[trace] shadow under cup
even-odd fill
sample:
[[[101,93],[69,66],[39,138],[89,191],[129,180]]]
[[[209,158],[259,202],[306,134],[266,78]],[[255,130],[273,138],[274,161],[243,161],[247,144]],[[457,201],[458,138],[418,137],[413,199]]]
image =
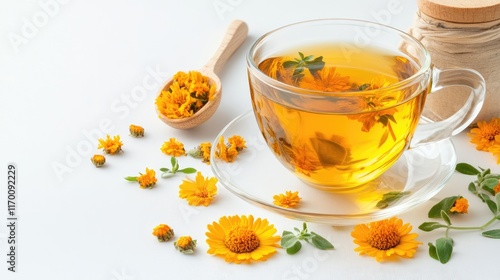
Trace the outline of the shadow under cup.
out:
[[[265,34],[254,43],[247,56],[248,75],[253,109],[259,128],[270,149],[282,164],[308,185],[329,191],[340,192],[359,190],[378,177],[394,164],[409,146],[422,114],[426,97],[430,90],[432,73],[430,56],[420,42],[403,32],[387,26],[364,21],[335,19],[302,22],[286,26]]]

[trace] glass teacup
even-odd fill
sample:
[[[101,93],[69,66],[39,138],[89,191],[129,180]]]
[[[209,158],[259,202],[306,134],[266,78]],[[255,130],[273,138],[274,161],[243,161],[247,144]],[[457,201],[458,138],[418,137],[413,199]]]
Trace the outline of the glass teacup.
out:
[[[433,66],[428,52],[420,42],[407,34],[391,27],[366,21],[339,19],[322,19],[292,24],[267,33],[254,43],[247,56],[247,66],[253,109],[259,128],[268,145],[280,162],[308,185],[331,191],[341,192],[356,189],[380,176],[409,148],[445,139],[457,134],[466,128],[478,114],[484,101],[485,87],[484,80],[479,73],[471,69],[438,69]],[[439,89],[452,86],[464,86],[470,88],[471,93],[467,101],[456,113],[444,120],[431,121],[426,117],[434,114],[425,110],[424,106],[427,94],[443,94]]]

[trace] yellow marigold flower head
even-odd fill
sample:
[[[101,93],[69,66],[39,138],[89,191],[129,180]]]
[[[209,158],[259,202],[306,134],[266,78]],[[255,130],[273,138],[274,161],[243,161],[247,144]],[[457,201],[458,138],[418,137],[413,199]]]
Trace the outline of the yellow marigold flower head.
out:
[[[233,136],[228,138],[228,142],[229,146],[235,146],[235,147],[238,152],[244,150],[242,149],[247,148],[246,146],[246,142],[244,138],[240,136],[236,135]]]
[[[112,155],[117,153],[121,151],[122,150],[121,148],[123,144],[120,139],[120,135],[113,136],[113,138],[112,138],[108,135],[107,134],[105,139],[98,139],[99,144],[98,145],[98,149],[103,149],[105,153],[112,154]]]
[[[170,138],[169,141],[163,143],[161,150],[164,154],[176,157],[182,156],[186,155],[184,144],[177,139],[175,138]]]
[[[154,228],[152,234],[157,237],[158,241],[162,242],[170,240],[174,235],[174,232],[172,228],[165,224],[160,224]]]
[[[143,127],[132,124],[129,127],[130,134],[135,137],[144,137],[144,129]]]
[[[186,254],[190,254],[194,253],[194,250],[196,246],[197,241],[192,239],[192,237],[188,236],[180,236],[174,243],[174,247],[179,251]]]
[[[179,187],[179,197],[187,200],[189,205],[198,206],[202,205],[209,206],[217,193],[217,188],[216,183],[218,182],[217,178],[213,177],[204,177],[201,172],[198,171],[196,176],[195,181],[189,179],[185,179]]]
[[[471,137],[470,142],[476,145],[477,150],[487,151],[491,146],[495,144],[495,137],[500,135],[500,118],[491,118],[490,122],[482,121],[477,121],[477,127],[471,129],[467,135]]]
[[[156,184],[157,180],[155,171],[150,169],[146,168],[146,172],[145,174],[141,174],[138,178],[137,176],[137,180],[141,188],[151,188]]]
[[[468,213],[468,205],[469,207],[468,201],[467,199],[463,197],[459,197],[454,203],[450,210],[451,213],[459,213],[464,214]]]
[[[105,164],[105,163],[106,160],[104,156],[100,155],[96,155],[98,154],[91,156],[91,161],[96,167],[100,167]]]
[[[273,198],[274,199],[273,203],[278,206],[286,208],[290,208],[296,207],[299,203],[301,199],[298,195],[298,191],[292,192],[287,190],[285,194],[274,195]]]
[[[276,253],[276,248],[280,247],[278,243],[281,239],[280,235],[275,235],[277,231],[273,224],[269,224],[268,219],[254,219],[253,215],[245,216],[236,216],[224,216],[220,218],[218,222],[214,222],[207,225],[208,230],[206,233],[207,239],[206,241],[209,246],[207,253],[222,257],[228,262],[241,263],[250,263],[254,261],[264,261]]]
[[[376,258],[377,261],[393,260],[400,257],[405,258],[412,258],[416,252],[417,247],[422,243],[414,239],[419,236],[415,233],[410,233],[412,226],[408,223],[403,225],[402,220],[395,217],[392,218],[365,224],[356,225],[351,233],[354,243],[359,246],[354,250],[361,255],[367,255]]]

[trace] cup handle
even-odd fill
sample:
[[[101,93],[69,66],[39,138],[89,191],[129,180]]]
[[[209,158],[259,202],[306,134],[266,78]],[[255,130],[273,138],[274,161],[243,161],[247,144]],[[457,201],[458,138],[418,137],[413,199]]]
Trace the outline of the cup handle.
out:
[[[465,103],[456,113],[444,120],[436,122],[430,120],[422,117],[417,127],[410,145],[413,148],[425,144],[449,138],[461,132],[472,123],[479,113],[484,103],[486,86],[485,81],[481,74],[475,70],[471,69],[453,69],[455,68],[439,69],[434,66],[432,70],[433,75],[431,92],[434,94],[440,94],[434,92],[449,86],[462,86],[469,87],[471,91],[469,96]]]

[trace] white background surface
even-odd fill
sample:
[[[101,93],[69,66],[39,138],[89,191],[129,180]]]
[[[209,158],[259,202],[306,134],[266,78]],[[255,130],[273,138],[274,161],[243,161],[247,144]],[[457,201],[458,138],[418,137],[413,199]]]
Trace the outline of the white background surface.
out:
[[[471,178],[456,174],[436,198],[399,217],[413,225],[422,243],[414,259],[378,264],[373,258],[357,256],[350,234],[352,227],[336,228],[320,224],[309,224],[310,229],[328,238],[337,248],[331,252],[320,252],[307,245],[296,256],[289,256],[282,250],[266,262],[243,265],[229,264],[222,259],[205,253],[208,247],[205,241],[206,225],[224,215],[249,214],[268,219],[280,232],[301,226],[301,222],[285,218],[254,207],[231,194],[219,185],[219,193],[210,207],[191,207],[178,197],[178,188],[183,176],[160,180],[154,189],[141,189],[135,184],[126,182],[122,177],[135,175],[147,168],[169,167],[169,158],[160,152],[161,143],[175,136],[189,149],[204,141],[211,141],[230,120],[251,108],[245,68],[245,55],[252,42],[266,32],[286,24],[309,19],[340,17],[378,21],[405,30],[411,26],[416,9],[415,1],[319,1],[207,0],[189,1],[71,0],[1,1],[0,8],[0,176],[0,279],[83,279],[87,280],[206,279],[497,279],[499,241],[481,237],[479,232],[451,232],[456,244],[451,262],[443,265],[427,256],[427,244],[444,235],[441,231],[425,233],[416,228],[426,219],[427,210],[440,199],[447,196],[461,194],[471,200],[470,214],[458,218],[459,223],[480,225],[490,218],[487,208],[466,190]],[[249,37],[220,74],[223,85],[223,99],[219,109],[212,119],[197,129],[181,132],[168,127],[157,118],[154,108],[154,100],[162,80],[180,70],[198,69],[209,59],[218,46],[226,27],[232,19],[242,19],[249,24]],[[16,273],[7,272],[7,183],[7,165],[11,161],[18,166],[18,229],[16,237],[18,242]],[[190,235],[199,241],[196,254],[188,256],[174,251],[173,242],[159,243],[150,232],[158,223],[166,223],[173,227],[177,236]],[[96,139],[104,134],[121,135],[124,143],[122,155],[108,156],[106,168],[97,169],[88,161],[91,155],[98,152]],[[477,152],[464,133],[454,138],[459,160],[500,171],[491,154]],[[181,167],[194,166],[210,177],[210,168],[197,160],[187,157],[180,159]],[[138,139],[128,137],[128,126],[132,123],[146,127],[146,138]],[[54,166],[66,168],[55,173]]]

